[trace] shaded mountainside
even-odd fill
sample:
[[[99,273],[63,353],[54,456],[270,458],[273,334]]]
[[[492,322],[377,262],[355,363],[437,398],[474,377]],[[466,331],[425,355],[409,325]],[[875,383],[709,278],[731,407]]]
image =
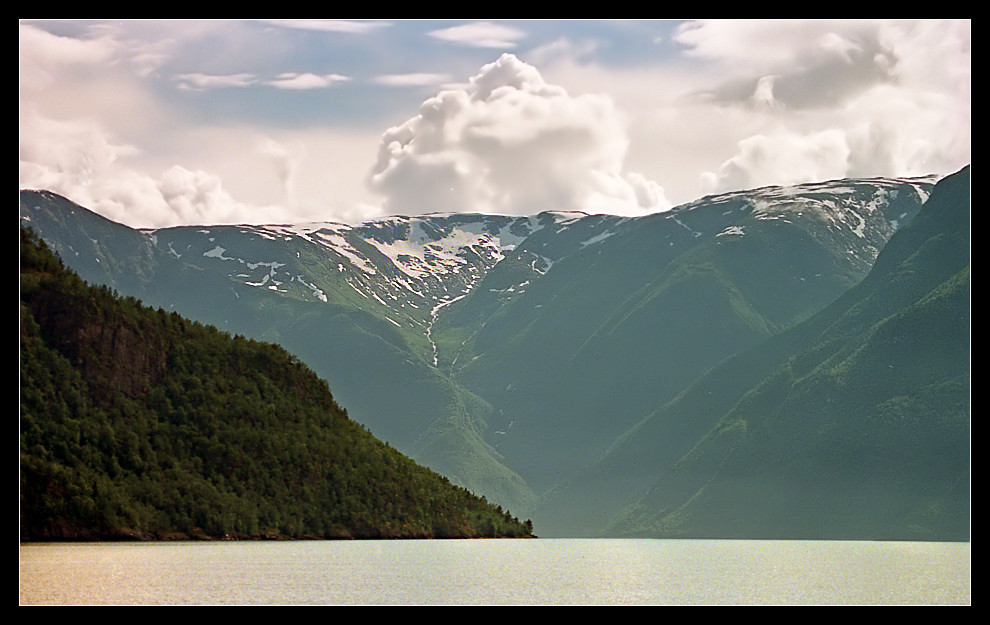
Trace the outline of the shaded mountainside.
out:
[[[539,504],[532,517],[556,535],[569,534],[573,522],[595,517],[601,512],[598,498],[586,498],[572,514],[560,516],[549,496],[580,469],[598,458],[617,438],[721,360],[807,318],[866,275],[877,253],[898,226],[916,214],[932,185],[924,180],[845,181],[763,189],[711,197],[658,214],[631,220],[589,216],[535,232],[489,272],[479,287],[447,308],[437,324],[438,341],[457,331],[463,337],[450,370],[455,380],[495,406],[491,439],[508,464],[547,502]],[[538,253],[554,262],[542,276],[530,271],[524,293],[505,275]],[[505,262],[518,256],[516,266]]]
[[[21,539],[26,540],[153,538],[399,538],[528,536],[533,527],[416,463],[371,435],[336,403],[326,383],[279,346],[231,335],[172,313],[145,307],[133,297],[120,298],[111,288],[90,286],[60,263],[44,244],[22,229],[21,248],[20,353]]]
[[[456,297],[500,258],[501,248],[513,246],[531,230],[553,222],[553,217],[523,218],[439,216],[420,221],[399,218],[354,229],[331,223],[302,226],[249,226],[181,227],[144,231],[124,227],[50,192],[21,192],[22,222],[32,227],[81,278],[230,333],[279,344],[331,383],[336,399],[377,437],[462,486],[512,510],[532,509],[535,497],[522,478],[506,466],[485,437],[493,407],[435,367],[428,332],[434,308]],[[434,272],[423,271],[432,262]]]
[[[612,515],[607,535],[778,538],[964,540],[970,539],[970,174],[968,168],[939,182],[916,219],[893,235],[878,257],[870,275],[812,318],[721,364],[625,436],[606,456],[556,497],[558,515],[576,509],[589,495],[607,499]],[[679,436],[682,443],[673,450],[657,442]]]
[[[327,223],[295,225],[185,227],[133,231],[48,192],[21,192],[21,216],[83,277],[229,332],[280,344],[329,382],[338,400],[377,437],[459,484],[535,521],[542,536],[598,535],[704,438],[732,405],[703,406],[653,421],[653,430],[640,425],[725,359],[760,345],[816,315],[866,276],[889,239],[915,218],[936,182],[926,178],[844,180],[750,190],[709,197],[651,216],[632,218],[555,211],[527,217],[445,214],[389,218],[356,226]],[[730,388],[714,393],[722,400],[758,385],[767,374],[754,369],[723,383]],[[587,481],[602,457],[615,464],[607,475]],[[639,446],[624,463],[613,452],[634,440]]]

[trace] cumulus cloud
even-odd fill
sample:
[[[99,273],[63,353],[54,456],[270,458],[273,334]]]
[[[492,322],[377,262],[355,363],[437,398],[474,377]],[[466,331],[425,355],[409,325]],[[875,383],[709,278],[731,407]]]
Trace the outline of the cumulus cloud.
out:
[[[536,68],[507,53],[485,67],[462,89],[444,90],[421,105],[418,115],[384,133],[369,181],[372,188],[386,196],[386,211],[408,215],[436,211],[475,211],[508,214],[533,214],[545,210],[581,210],[622,214],[642,214],[670,208],[661,187],[643,177],[622,171],[628,142],[624,120],[607,96],[591,94],[571,96],[561,87],[546,83]]]
[[[223,188],[219,177],[199,170],[192,171],[176,164],[163,173],[158,183],[158,189],[164,201],[180,223],[208,223],[212,220],[227,221],[226,217],[230,214],[237,214],[241,207]]]
[[[348,34],[320,36],[353,42],[398,25],[385,22],[303,21],[258,28],[258,22],[162,20],[64,24],[58,28],[20,23],[20,186],[47,188],[131,226],[152,227],[194,221],[217,223],[312,219],[361,220],[389,213],[468,210],[517,214],[565,208],[624,214],[650,213],[709,192],[835,177],[947,173],[969,163],[971,128],[970,20],[852,21],[731,20],[686,23],[663,40],[659,64],[616,65],[616,42],[584,35],[542,35],[484,21],[434,30],[425,50],[450,50],[450,45],[514,47],[530,43],[525,60],[506,55],[460,85],[451,81],[457,62],[430,61],[432,73],[394,74],[325,56],[325,63],[300,63],[302,53],[316,52],[311,33],[294,42],[298,29]],[[350,125],[345,118],[360,89],[370,83],[400,87],[388,101],[414,116],[383,134],[388,121]],[[237,96],[217,99],[210,89],[265,90],[250,106],[233,106],[218,124],[214,112]],[[292,89],[326,89],[304,107],[278,105]],[[415,88],[428,88],[437,95],[423,103]],[[382,38],[376,44],[405,45],[404,37]],[[210,115],[197,114],[199,105],[210,105]]]
[[[756,87],[765,86],[768,75],[772,75],[775,100],[791,108],[812,109],[842,105],[845,101],[873,85],[889,78],[885,67],[876,60],[885,56],[885,50],[880,39],[881,23],[868,21],[790,20],[705,20],[681,25],[675,39],[686,47],[686,55],[718,64],[730,78],[710,89],[708,93],[716,102],[739,103],[750,97]]]
[[[850,150],[843,132],[836,130],[828,130],[804,135],[784,130],[771,135],[757,134],[738,143],[738,154],[723,163],[718,173],[703,173],[703,183],[709,193],[745,189],[775,184],[792,184],[841,178],[846,175]]]
[[[33,113],[21,116],[19,179],[21,188],[47,189],[65,195],[98,211],[110,218],[119,217],[121,206],[112,192],[108,195],[107,173],[112,170],[117,159],[134,151],[132,147],[111,142],[100,128],[92,124],[78,121],[53,121]],[[125,188],[134,189],[153,190],[153,182],[129,175]]]
[[[85,186],[101,176],[119,157],[134,153],[134,147],[112,143],[97,125],[77,120],[58,121],[47,119],[36,113],[22,114],[20,122],[21,130],[20,161],[28,163],[46,163],[45,168],[66,182]],[[45,175],[41,180],[53,180]]]
[[[851,119],[846,131],[851,151],[849,161],[849,174],[855,176],[882,175],[919,175],[954,171],[969,162],[971,153],[971,129],[969,108],[959,100],[928,92],[886,86],[872,91],[856,101],[850,109]]]
[[[862,52],[876,48],[881,22],[866,20],[746,20],[729,19],[725,20],[696,20],[679,25],[673,40],[684,46],[686,55],[721,62],[727,66],[760,73],[781,67],[808,68],[837,59],[854,63]]]
[[[157,178],[138,172],[120,162],[139,153],[135,147],[115,142],[106,131],[97,124],[77,120],[65,121],[53,120],[37,114],[23,114],[21,120],[19,179],[21,187],[50,190],[63,195],[113,220],[138,227],[161,226],[232,218],[242,207],[223,191],[218,177],[174,166]],[[135,207],[140,207],[140,215],[135,215]]]
[[[706,193],[770,184],[784,184],[850,176],[904,176],[953,171],[970,161],[970,24],[965,21],[812,21],[781,24],[773,21],[741,20],[691,23],[680,28],[677,41],[688,46],[688,54],[717,63],[734,77],[697,92],[709,95],[705,101],[724,110],[747,111],[745,134],[734,137],[733,150],[716,170],[702,174],[702,187]]]

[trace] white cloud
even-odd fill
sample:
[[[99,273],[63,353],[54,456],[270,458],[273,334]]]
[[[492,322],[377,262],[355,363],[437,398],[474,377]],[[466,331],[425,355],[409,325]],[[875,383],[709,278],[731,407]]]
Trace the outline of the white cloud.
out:
[[[390,26],[390,22],[380,21],[329,20],[320,20],[266,20],[269,24],[288,28],[326,32],[335,32],[361,34],[369,33]]]
[[[718,172],[702,174],[708,192],[720,192],[752,188],[769,185],[784,185],[841,178],[846,175],[850,150],[843,132],[836,130],[828,130],[804,135],[782,130],[771,135],[758,134],[739,141],[738,154],[723,163]]]
[[[20,24],[20,184],[51,189],[131,226],[160,226],[198,217],[207,222],[318,219],[361,220],[389,212],[448,210],[530,212],[552,208],[582,208],[591,212],[643,212],[694,199],[712,190],[831,177],[949,173],[969,162],[971,150],[971,21],[810,21],[737,20],[689,23],[651,52],[659,63],[615,64],[619,44],[599,34],[556,33],[542,40],[508,26],[481,22],[433,31],[436,40],[467,45],[532,46],[517,58],[487,66],[468,83],[452,84],[460,60],[428,61],[435,73],[388,74],[365,64],[357,46],[346,64],[311,45],[299,46],[290,28],[361,34],[396,25],[385,22],[309,21],[264,29],[247,22],[162,20],[60,25],[57,36],[26,22]],[[371,77],[379,85],[431,88],[437,95],[424,103],[412,88],[394,92],[388,101],[418,115],[383,133],[395,119],[348,126],[348,106],[370,80],[352,80],[342,89],[334,86],[347,78],[331,70]],[[215,123],[218,102],[211,88],[267,87],[265,98],[235,105]],[[279,89],[330,89],[299,110],[278,105]],[[391,54],[402,37],[359,42]],[[377,197],[364,185],[370,167]],[[214,107],[208,116],[198,112],[200,102]],[[302,62],[318,51],[321,63]]]
[[[878,29],[878,39],[889,57],[891,67],[890,72],[899,82],[936,89],[968,97],[970,90],[971,62],[971,22],[967,20],[924,20],[905,22],[896,21],[881,23]]]
[[[51,190],[116,221],[137,227],[160,226],[184,223],[205,223],[212,220],[229,219],[242,207],[223,191],[219,178],[200,171],[190,171],[176,165],[165,171],[159,179],[142,173],[121,162],[140,153],[135,148],[113,142],[105,131],[96,124],[82,121],[56,121],[34,113],[21,116],[19,183],[21,187]]]
[[[310,73],[289,73],[278,76],[275,80],[269,81],[270,85],[280,89],[299,90],[318,89],[325,88],[337,83],[349,80],[348,77],[338,74],[328,74],[318,75]]]
[[[105,132],[96,124],[73,120],[67,121],[52,120],[32,111],[22,112],[20,123],[20,158],[22,170],[22,183],[41,188],[58,187],[87,186],[100,179],[119,157],[135,153],[134,147],[114,143],[108,139]],[[24,181],[25,167],[32,174]]]
[[[65,67],[83,67],[113,62],[117,55],[118,47],[110,38],[84,40],[54,35],[36,27],[23,23],[19,29],[19,51],[20,85],[22,89],[34,90],[42,89],[58,82],[58,77]]]
[[[246,87],[256,83],[258,78],[253,74],[249,73],[242,73],[223,75],[211,75],[199,73],[189,73],[177,75],[174,78],[179,89],[184,89],[201,90],[223,88],[237,88]]]
[[[374,80],[376,83],[389,86],[423,86],[440,85],[444,83],[450,82],[451,78],[449,74],[437,73],[407,73],[405,74],[394,74],[378,76]]]
[[[607,96],[592,94],[571,97],[563,88],[546,83],[536,69],[505,53],[497,61],[482,68],[465,89],[443,91],[423,103],[417,116],[387,131],[381,139],[377,161],[369,178],[372,188],[386,196],[386,211],[407,214],[437,211],[477,211],[510,214],[534,214],[539,211],[568,209],[640,215],[670,207],[659,185],[622,171],[628,141],[623,119]]]
[[[930,92],[887,86],[875,88],[856,100],[850,107],[847,134],[850,147],[849,176],[891,175],[922,175],[930,173],[947,173],[958,169],[969,162],[971,157],[971,128],[969,107],[962,104],[962,100]]]
[[[840,58],[851,62],[851,53],[870,45],[875,41],[880,22],[864,20],[777,20],[732,19],[728,20],[699,20],[685,23],[679,27],[674,38],[677,43],[687,46],[686,55],[712,60],[764,74],[767,68],[792,66],[796,63],[820,63],[828,59]]]
[[[254,74],[248,73],[242,73],[223,75],[212,75],[197,73],[190,73],[177,75],[173,78],[178,89],[200,91],[212,89],[237,88],[244,88],[260,84],[287,90],[300,90],[321,89],[329,87],[337,83],[348,81],[349,77],[339,74],[329,74],[297,73],[292,72],[280,74],[273,79],[263,80]]]
[[[271,159],[274,166],[284,194],[283,198],[286,203],[290,205],[294,202],[299,163],[305,158],[305,148],[303,144],[297,141],[291,146],[284,144],[269,137],[264,137],[259,142],[256,149],[258,153]]]
[[[207,223],[218,218],[218,216],[236,213],[240,207],[223,189],[219,177],[200,171],[191,171],[177,165],[164,172],[158,183],[158,188],[163,199],[180,223]],[[220,221],[227,221],[221,216]]]
[[[526,55],[528,61],[541,67],[563,57],[564,60],[590,58],[593,53],[601,48],[601,44],[593,40],[583,40],[579,42],[575,42],[567,38],[559,38],[550,42],[529,50]]]
[[[458,26],[436,30],[429,33],[432,37],[449,42],[476,47],[495,48],[514,48],[517,40],[525,37],[525,33],[517,29],[489,22],[476,22]]]
[[[731,45],[743,46],[739,55],[752,61],[777,56],[772,68],[778,73],[758,79],[751,100],[769,107],[755,109],[749,119],[751,131],[736,140],[734,153],[716,171],[702,174],[706,191],[736,189],[767,184],[781,184],[850,176],[905,176],[952,172],[970,161],[970,50],[968,21],[852,22],[802,22],[787,37],[770,37],[770,31],[780,23],[742,24],[723,22],[685,29],[699,56],[728,57]],[[725,107],[738,106],[728,97],[718,102]]]
[[[684,64],[675,59],[646,73],[636,70],[616,71],[586,63],[557,59],[540,70],[573,92],[596,88],[610,93],[629,118],[631,143],[626,163],[663,184],[669,197],[677,202],[689,201],[704,193],[753,184],[785,184],[813,176],[891,176],[949,173],[968,163],[971,157],[970,28],[969,21],[817,21],[732,20],[686,24],[675,38],[690,61]]]
[[[187,110],[172,108],[155,87],[161,63],[178,44],[169,36],[141,40],[117,27],[94,28],[77,37],[57,37],[28,24],[20,24],[20,90],[19,187],[49,189],[118,222],[135,227],[158,227],[189,223],[232,223],[355,218],[380,214],[370,204],[362,179],[373,159],[379,132],[331,132],[318,127],[287,130],[242,122],[234,116],[213,127],[182,118]],[[253,72],[227,75],[188,72],[176,83],[198,92],[221,86],[261,85]],[[326,86],[342,78],[335,74],[311,77],[301,74],[282,74],[283,87]],[[212,23],[180,30],[182,34],[218,27]],[[219,31],[208,31],[210,37],[221,40]]]
[[[773,94],[773,90],[774,76],[768,75],[760,78],[752,97],[754,102],[758,105],[772,107],[776,104]]]

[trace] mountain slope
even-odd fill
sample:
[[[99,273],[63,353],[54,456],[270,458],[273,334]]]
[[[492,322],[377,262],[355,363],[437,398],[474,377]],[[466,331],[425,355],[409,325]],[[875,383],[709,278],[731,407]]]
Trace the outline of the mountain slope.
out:
[[[324,382],[280,347],[228,335],[165,311],[145,308],[132,298],[121,299],[107,287],[89,287],[22,229],[20,354],[21,540],[136,538],[464,537],[529,535],[532,528],[376,440],[340,408]]]
[[[597,499],[585,500],[572,511],[553,516],[553,494],[613,445],[615,440],[722,360],[810,317],[864,277],[889,237],[916,214],[934,184],[931,178],[834,181],[786,188],[772,187],[706,198],[668,212],[635,219],[557,211],[526,217],[445,214],[391,218],[358,226],[332,225],[186,227],[139,232],[111,223],[45,192],[21,192],[21,215],[71,264],[93,271],[93,279],[152,304],[251,338],[278,342],[328,380],[353,417],[396,448],[469,489],[540,521],[541,534],[568,532],[577,518],[604,528]],[[676,461],[712,426],[688,419],[667,425],[682,435],[665,437],[656,457]]]
[[[661,214],[635,219],[588,217],[534,233],[499,264],[471,294],[445,308],[435,332],[439,338],[456,331],[466,337],[450,367],[453,378],[495,406],[499,418],[494,438],[497,448],[537,492],[546,492],[598,457],[621,434],[726,357],[751,346],[813,314],[865,275],[879,250],[899,224],[914,216],[931,187],[917,181],[842,181],[783,189],[771,188],[705,199]],[[502,278],[539,255],[553,263],[545,275],[531,270],[524,292],[508,293],[505,284],[519,284],[522,277]]]
[[[470,282],[471,268],[476,272],[497,261],[502,246],[510,247],[539,220],[492,217],[479,220],[455,215],[422,220],[396,219],[355,228],[340,225],[185,227],[138,231],[119,225],[48,192],[24,192],[21,196],[22,220],[33,227],[84,279],[103,284],[142,301],[237,334],[280,344],[332,383],[337,399],[348,406],[351,416],[387,442],[460,484],[514,510],[530,508],[535,497],[521,477],[502,463],[498,453],[476,435],[491,409],[434,367],[428,333],[433,308],[458,294]],[[439,262],[433,274],[421,270],[426,259]]]
[[[939,182],[916,219],[895,234],[881,252],[870,274],[829,306],[805,322],[725,362],[631,432],[574,488],[598,493],[614,491],[618,482],[605,477],[624,475],[627,497],[610,499],[613,511],[634,502],[609,532],[623,535],[812,538],[967,540],[969,535],[969,400],[970,385],[969,168]],[[651,448],[677,424],[690,423],[696,445],[682,447],[677,456],[658,459]]]

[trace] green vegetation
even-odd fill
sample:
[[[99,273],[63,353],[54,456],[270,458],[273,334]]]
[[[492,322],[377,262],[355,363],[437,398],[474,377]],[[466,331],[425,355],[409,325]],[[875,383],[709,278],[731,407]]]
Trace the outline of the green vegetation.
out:
[[[413,462],[348,418],[324,382],[281,347],[229,334],[171,313],[144,307],[136,298],[123,298],[110,288],[89,286],[60,262],[32,233],[21,230],[20,379],[20,503],[22,540],[241,538],[368,538],[519,537],[532,535],[532,526]]]
[[[600,473],[634,464],[650,490],[636,501],[623,501],[627,509],[610,527],[614,536],[789,538],[967,541],[970,537],[971,307],[970,264],[970,177],[969,167],[940,181],[915,219],[891,237],[868,276],[810,319],[724,361],[631,432],[601,465]],[[708,431],[695,446],[678,448],[659,465],[657,449],[639,441],[655,441],[690,417]]]
[[[49,192],[21,192],[21,217],[84,279],[231,333],[281,345],[329,383],[338,402],[376,437],[469,490],[537,522],[542,535],[558,536],[711,534],[773,538],[776,519],[806,508],[802,536],[824,532],[821,510],[890,509],[885,493],[924,482],[960,502],[955,492],[898,462],[909,438],[924,451],[924,432],[943,432],[956,450],[968,378],[919,376],[934,365],[966,363],[957,350],[960,326],[934,324],[959,307],[960,295],[919,303],[967,264],[969,237],[929,236],[923,203],[936,183],[928,179],[892,181],[836,181],[791,189],[768,188],[713,197],[637,220],[593,215],[573,220],[545,214],[519,222],[521,239],[496,264],[477,264],[488,249],[461,248],[461,259],[479,269],[411,278],[370,242],[401,242],[411,235],[409,222],[397,219],[350,229],[307,230],[244,226],[189,226],[137,232]],[[844,481],[818,471],[821,459],[840,465],[846,451],[856,460],[872,444],[892,481],[863,488],[863,462],[850,464]],[[424,216],[413,242],[428,252],[435,234],[450,233],[454,223],[501,233],[506,224],[492,218]],[[925,495],[897,525],[924,528],[954,506]],[[789,493],[816,495],[820,480],[838,488],[807,506]],[[929,410],[949,420],[900,431]],[[842,499],[843,492],[879,492],[875,502]],[[890,522],[859,524],[864,537]],[[968,220],[968,193],[962,193],[961,215]],[[928,220],[944,224],[945,216],[937,210]],[[934,452],[955,461],[967,454]],[[784,475],[780,483],[755,476]],[[727,506],[715,506],[724,488]],[[735,483],[728,467],[745,477]]]

